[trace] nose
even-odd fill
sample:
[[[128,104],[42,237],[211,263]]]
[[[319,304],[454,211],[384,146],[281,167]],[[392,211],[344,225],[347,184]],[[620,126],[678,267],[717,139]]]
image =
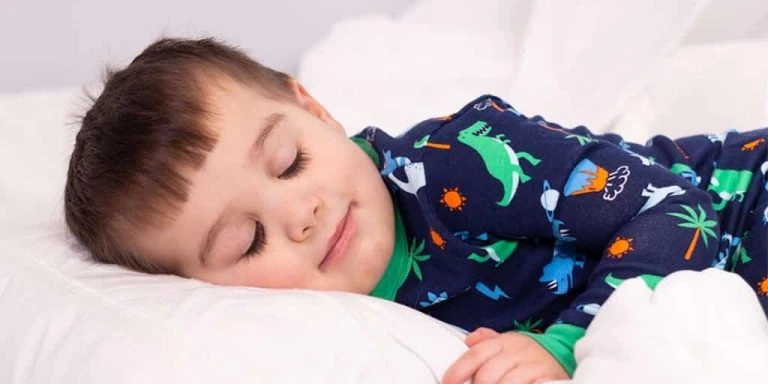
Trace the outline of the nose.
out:
[[[298,242],[302,242],[308,239],[316,229],[320,212],[322,207],[322,201],[317,197],[313,195],[304,198],[300,201],[288,202],[291,207],[287,213],[286,222],[288,226],[287,231],[288,237],[293,241]]]

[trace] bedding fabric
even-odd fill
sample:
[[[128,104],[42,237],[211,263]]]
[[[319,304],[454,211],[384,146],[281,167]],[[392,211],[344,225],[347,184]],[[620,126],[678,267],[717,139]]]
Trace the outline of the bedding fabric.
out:
[[[217,287],[171,276],[148,276],[87,261],[87,255],[67,237],[59,217],[61,185],[74,129],[63,124],[78,106],[78,89],[22,95],[0,95],[0,145],[3,209],[15,209],[16,217],[0,216],[0,326],[0,383],[98,383],[173,382],[198,383],[220,382],[417,383],[434,382],[465,349],[460,331],[404,307],[372,298],[348,294]],[[673,274],[652,292],[639,281],[623,283],[601,309],[583,340],[576,344],[577,368],[574,383],[692,382],[691,377],[703,382],[758,382],[768,375],[763,361],[768,352],[768,326],[751,291],[740,279],[724,272],[713,271]]]
[[[62,383],[209,382],[416,383],[434,382],[465,349],[460,331],[414,311],[382,300],[348,294],[218,287],[170,276],[145,276],[116,267],[92,264],[64,231],[61,199],[68,157],[77,128],[75,116],[88,106],[78,88],[0,96],[0,314],[0,383]],[[516,69],[536,70],[535,61],[521,62],[519,53],[549,35],[542,23],[538,33],[522,37],[532,2],[491,0],[474,1],[472,10],[461,0],[420,0],[397,21],[374,14],[337,24],[327,39],[306,52],[298,75],[312,93],[354,133],[369,124],[377,125],[395,135],[420,119],[457,108],[467,99],[489,91],[517,101],[513,93]],[[767,378],[768,326],[750,289],[741,280],[723,271],[674,273],[652,292],[639,281],[627,280],[605,304],[575,350],[578,364],[573,383],[760,382]],[[675,62],[677,71],[662,71],[629,110],[642,112],[638,119],[617,119],[623,135],[647,137],[644,121],[659,122],[677,87],[666,79],[680,79],[708,52],[696,51]],[[600,122],[610,118],[613,112],[595,100],[618,101],[619,84],[592,90],[591,96],[569,106],[529,81],[527,90],[543,94],[537,101],[559,103],[561,114],[601,110]],[[737,70],[735,61],[722,60],[722,65],[701,66],[700,78],[720,79]],[[766,97],[759,87],[744,89],[746,81],[727,83],[729,99]],[[765,117],[768,110],[766,99],[742,104],[751,120]],[[717,103],[717,93],[708,93],[686,108],[705,111]],[[536,12],[552,22],[563,9],[545,1]],[[434,63],[435,58],[459,49],[473,54]],[[738,73],[760,74],[760,67],[742,62]],[[674,6],[696,11],[705,1],[690,0]],[[727,55],[744,55],[748,47],[737,47]],[[683,20],[683,13],[670,13],[666,20]],[[558,95],[572,95],[574,90],[560,89]],[[537,59],[551,59],[541,50]]]

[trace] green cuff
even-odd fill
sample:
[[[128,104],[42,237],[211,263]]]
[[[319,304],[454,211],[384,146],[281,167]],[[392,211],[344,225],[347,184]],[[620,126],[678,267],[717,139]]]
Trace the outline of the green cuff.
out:
[[[534,333],[522,331],[520,333],[532,338],[537,342],[554,357],[555,357],[571,378],[576,367],[576,363],[574,353],[574,346],[576,342],[584,336],[585,332],[584,328],[569,324],[562,323],[552,325],[543,333]]]

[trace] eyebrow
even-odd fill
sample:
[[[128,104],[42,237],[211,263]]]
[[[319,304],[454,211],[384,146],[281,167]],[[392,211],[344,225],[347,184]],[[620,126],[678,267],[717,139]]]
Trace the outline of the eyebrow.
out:
[[[209,259],[216,238],[224,222],[223,215],[221,215],[208,232],[206,237],[203,242],[198,258],[201,266],[205,266]],[[286,115],[281,113],[272,113],[263,119],[259,133],[256,139],[254,148],[262,149],[264,143],[269,135],[279,123],[283,121],[286,117]]]

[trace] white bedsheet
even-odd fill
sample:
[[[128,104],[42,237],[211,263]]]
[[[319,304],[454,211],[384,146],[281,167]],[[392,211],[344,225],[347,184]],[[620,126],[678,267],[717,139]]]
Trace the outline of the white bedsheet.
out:
[[[11,215],[0,215],[0,335],[0,382],[9,384],[78,382],[83,384],[157,382],[208,383],[212,382],[423,383],[436,381],[452,361],[465,350],[461,334],[453,328],[407,308],[377,299],[347,294],[218,287],[174,277],[152,277],[86,261],[86,254],[67,240],[60,217],[61,186],[74,128],[62,125],[76,109],[77,89],[15,96],[0,96],[1,209]],[[758,382],[768,375],[762,361],[768,354],[768,323],[762,318],[751,288],[734,276],[711,270],[704,273],[681,273],[660,284],[653,294],[639,282],[627,281],[605,305],[576,349],[579,364],[574,383],[694,382]]]
[[[83,109],[76,89],[0,96],[0,314],[0,383],[47,383],[222,382],[413,383],[436,382],[449,364],[465,350],[459,331],[414,311],[372,298],[346,294],[217,287],[174,277],[152,277],[85,261],[86,255],[66,238],[61,218],[61,200],[66,164],[76,126],[64,125]],[[328,43],[311,51],[303,62],[310,90],[348,125],[351,133],[366,124],[378,124],[395,132],[427,114],[443,114],[479,93],[494,92],[504,96],[511,77],[505,68],[518,65],[514,51],[499,51],[494,44],[519,43],[514,25],[503,26],[502,12],[522,12],[518,2],[495,2],[507,8],[490,8],[494,2],[487,0],[475,18],[457,12],[437,26],[425,24],[396,32],[402,21],[414,22],[438,13],[431,6],[461,1],[421,1],[399,21],[373,16],[341,24],[333,33],[347,32],[345,44]],[[628,281],[609,299],[576,349],[579,365],[573,383],[763,382],[768,375],[768,324],[758,307],[751,288],[734,276],[718,271],[675,274],[651,292],[639,281]],[[474,47],[475,61],[454,62],[439,66],[388,67],[387,56],[411,53],[413,61],[429,60],[428,52],[441,53],[457,42]],[[359,56],[339,54],[334,61],[327,57],[351,46],[359,47]],[[354,35],[355,28],[370,28],[377,36]],[[394,93],[394,88],[407,96],[397,100],[381,98]],[[358,87],[352,98],[340,80]],[[653,87],[646,95],[666,95],[664,88]],[[637,127],[640,120],[624,121],[624,127]],[[474,27],[459,26],[461,20],[474,20]],[[645,106],[644,118],[659,116]],[[418,68],[410,78],[400,71]],[[340,69],[349,69],[354,76],[348,79]],[[444,82],[454,70],[461,75]],[[483,39],[485,45],[472,44],[472,39]],[[399,43],[386,40],[388,36],[401,38]],[[760,103],[748,104],[750,114]],[[733,65],[716,67],[722,73]],[[388,50],[377,50],[376,41]]]

